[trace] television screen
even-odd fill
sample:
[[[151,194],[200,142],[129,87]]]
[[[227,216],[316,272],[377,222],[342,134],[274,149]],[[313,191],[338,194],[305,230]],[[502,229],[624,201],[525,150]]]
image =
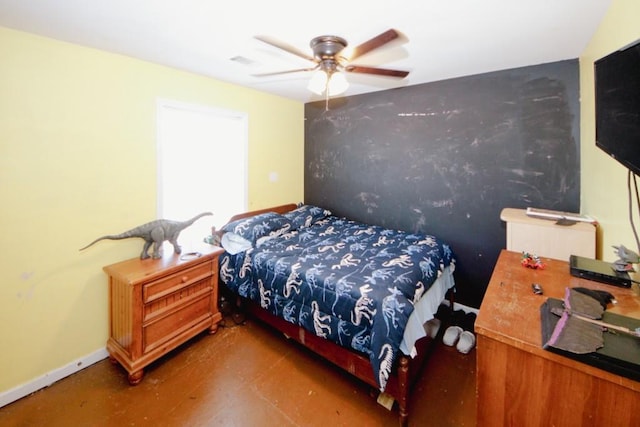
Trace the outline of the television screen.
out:
[[[596,117],[596,145],[636,174],[640,176],[640,40],[633,44],[610,54],[600,59],[595,62],[595,95]]]

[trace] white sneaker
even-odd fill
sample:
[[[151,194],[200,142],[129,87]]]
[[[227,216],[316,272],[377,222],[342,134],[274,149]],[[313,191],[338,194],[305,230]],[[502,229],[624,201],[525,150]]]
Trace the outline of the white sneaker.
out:
[[[476,341],[475,336],[472,332],[467,331],[463,331],[460,335],[458,342],[456,347],[459,352],[463,354],[468,354],[475,345]]]
[[[460,336],[463,332],[463,329],[458,326],[449,326],[445,332],[442,340],[444,345],[451,346],[455,346]]]

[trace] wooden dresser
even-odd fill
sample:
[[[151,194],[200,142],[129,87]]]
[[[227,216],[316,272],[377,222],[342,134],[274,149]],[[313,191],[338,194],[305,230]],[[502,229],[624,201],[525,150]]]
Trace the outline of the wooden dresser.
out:
[[[640,426],[640,383],[542,349],[540,307],[547,297],[563,299],[565,288],[579,286],[609,291],[616,297],[618,303],[608,311],[640,319],[640,298],[629,290],[570,276],[568,262],[542,258],[547,268],[535,271],[521,266],[521,253],[504,250],[500,255],[482,303],[475,325],[477,336],[477,406],[478,426],[541,426]],[[540,283],[545,295],[534,295],[531,283]]]
[[[103,267],[109,278],[109,336],[107,347],[111,360],[120,363],[127,371],[130,384],[137,384],[142,380],[144,367],[204,330],[215,333],[222,316],[218,309],[218,257],[224,250],[214,246],[202,246],[198,255],[188,254],[177,255],[171,252],[160,259],[132,259]]]

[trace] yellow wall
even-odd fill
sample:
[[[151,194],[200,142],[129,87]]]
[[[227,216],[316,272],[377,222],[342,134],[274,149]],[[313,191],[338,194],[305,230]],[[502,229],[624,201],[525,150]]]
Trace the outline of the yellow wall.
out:
[[[106,277],[102,271],[104,265],[140,255],[142,240],[108,241],[81,253],[77,250],[100,235],[122,231],[156,218],[156,98],[163,98],[249,113],[249,209],[303,200],[304,104],[170,68],[7,29],[0,28],[0,248],[0,394],[104,347],[108,336]],[[192,188],[204,197],[215,197],[217,182],[202,182]],[[278,172],[279,180],[275,183],[268,180],[270,171]]]
[[[610,8],[580,59],[581,115],[581,211],[594,217],[600,222],[598,240],[598,258],[613,261],[616,257],[611,246],[622,244],[633,250],[637,248],[628,217],[627,186],[627,169],[595,146],[595,123],[594,78],[593,66],[594,61],[640,38],[640,26],[637,21],[640,14],[640,3],[636,0],[613,0]],[[639,224],[636,208],[635,224]]]

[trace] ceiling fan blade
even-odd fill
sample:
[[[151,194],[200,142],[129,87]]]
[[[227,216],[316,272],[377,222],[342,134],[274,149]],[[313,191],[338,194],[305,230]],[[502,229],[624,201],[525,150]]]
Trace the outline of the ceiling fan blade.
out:
[[[390,29],[367,41],[355,47],[349,59],[350,61],[367,53],[399,37],[399,33],[395,29]]]
[[[361,73],[379,75],[383,76],[403,78],[407,76],[410,73],[407,71],[396,70],[390,69],[378,68],[353,65],[345,66],[345,71],[348,72]]]
[[[270,45],[288,52],[292,54],[313,62],[315,62],[314,58],[311,56],[288,44],[270,37],[266,36],[259,35],[254,38]]]
[[[297,69],[282,71],[270,72],[264,73],[252,74],[252,76],[257,77],[262,77],[278,75],[294,73],[300,72],[304,72],[313,71],[319,68],[319,64],[318,66],[307,68]]]

